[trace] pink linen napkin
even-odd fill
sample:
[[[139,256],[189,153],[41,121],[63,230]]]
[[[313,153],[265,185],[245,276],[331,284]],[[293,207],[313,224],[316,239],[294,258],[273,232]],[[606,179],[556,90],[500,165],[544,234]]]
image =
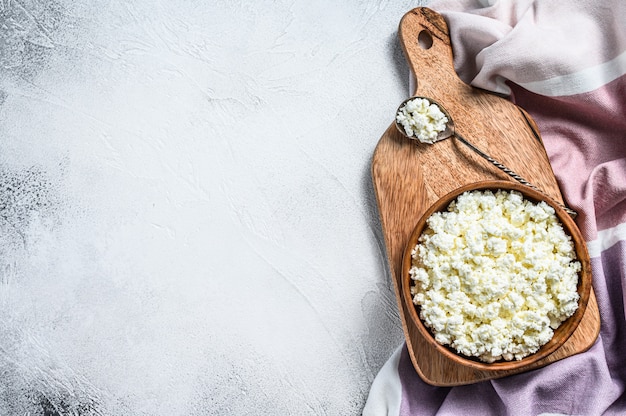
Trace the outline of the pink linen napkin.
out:
[[[460,77],[471,85],[503,94],[530,113],[538,125],[555,174],[568,205],[579,212],[577,223],[584,235],[591,257],[594,290],[598,301],[602,323],[599,338],[589,351],[564,359],[541,369],[501,379],[452,388],[433,387],[423,382],[413,368],[405,345],[400,346],[375,378],[364,411],[364,416],[383,415],[621,415],[626,414],[626,153],[626,2],[618,0],[594,1],[435,0],[427,5],[443,15],[450,29],[456,69]]]

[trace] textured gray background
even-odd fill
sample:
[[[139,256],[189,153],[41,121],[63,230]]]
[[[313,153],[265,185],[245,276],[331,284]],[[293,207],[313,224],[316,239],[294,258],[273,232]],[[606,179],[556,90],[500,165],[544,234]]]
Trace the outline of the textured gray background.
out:
[[[359,415],[375,374],[403,338],[384,252],[384,245],[370,177],[370,161],[375,146],[407,91],[408,72],[396,35],[400,17],[421,2],[357,1],[144,1],[0,0],[0,415],[260,415]]]

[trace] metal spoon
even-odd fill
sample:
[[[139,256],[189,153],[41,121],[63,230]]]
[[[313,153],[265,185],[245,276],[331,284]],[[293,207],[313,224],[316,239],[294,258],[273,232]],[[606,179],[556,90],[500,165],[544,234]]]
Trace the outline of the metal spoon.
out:
[[[520,183],[533,189],[545,195],[544,192],[512,170],[479,149],[455,131],[454,123],[449,114],[441,104],[427,97],[415,96],[403,101],[397,110],[395,124],[399,132],[407,138],[431,145],[439,141],[452,137],[454,137],[484,159]],[[447,120],[442,121],[445,123],[444,128],[437,133],[435,137],[419,137],[419,134],[409,134],[405,129],[398,117],[401,114],[403,114],[403,109],[407,103],[417,99],[427,100],[431,105],[434,104],[443,114]],[[558,203],[573,219],[577,216],[577,212],[569,208],[562,204]]]

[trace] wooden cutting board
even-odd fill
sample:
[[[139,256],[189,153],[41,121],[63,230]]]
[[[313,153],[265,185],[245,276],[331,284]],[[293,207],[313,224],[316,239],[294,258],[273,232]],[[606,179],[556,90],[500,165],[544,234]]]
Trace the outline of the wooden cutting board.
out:
[[[415,369],[423,380],[432,385],[445,386],[463,385],[531,370],[584,351],[591,347],[599,334],[600,320],[596,297],[592,291],[585,314],[577,330],[564,345],[549,356],[535,364],[518,370],[500,371],[478,371],[456,364],[439,353],[427,343],[410,320],[407,311],[414,305],[405,305],[401,295],[401,277],[402,255],[411,232],[420,217],[438,198],[460,186],[482,180],[512,180],[453,138],[431,145],[418,144],[403,137],[396,129],[393,121],[375,148],[372,164],[372,176],[386,245],[386,249],[408,350]],[[469,86],[459,79],[453,67],[452,49],[447,25],[442,16],[427,8],[417,8],[404,15],[399,28],[399,37],[410,67],[418,80],[414,95],[430,97],[441,103],[451,116],[459,133],[479,148],[522,176],[559,202],[563,199],[535,123],[525,111],[503,98]]]

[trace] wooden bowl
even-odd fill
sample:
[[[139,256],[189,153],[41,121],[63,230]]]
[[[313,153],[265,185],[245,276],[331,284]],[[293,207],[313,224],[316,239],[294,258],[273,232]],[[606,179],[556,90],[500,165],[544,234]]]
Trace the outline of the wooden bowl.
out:
[[[589,299],[592,280],[589,257],[584,240],[577,226],[570,216],[552,199],[526,186],[510,181],[482,181],[463,186],[443,196],[429,208],[419,220],[410,237],[404,252],[402,268],[402,296],[409,312],[410,318],[415,324],[419,332],[429,344],[444,356],[457,363],[478,370],[485,370],[492,371],[496,370],[511,371],[532,364],[544,358],[562,346],[576,329],[584,314]],[[566,233],[572,237],[577,258],[581,265],[577,290],[580,296],[578,309],[554,331],[552,339],[533,354],[527,356],[520,360],[506,361],[502,360],[491,363],[482,362],[478,358],[463,356],[450,347],[439,344],[419,317],[419,306],[413,304],[413,297],[410,292],[412,282],[409,271],[412,266],[412,258],[411,253],[426,226],[426,221],[435,211],[445,211],[449,204],[465,191],[492,190],[518,191],[527,199],[534,202],[544,201],[553,207]]]

